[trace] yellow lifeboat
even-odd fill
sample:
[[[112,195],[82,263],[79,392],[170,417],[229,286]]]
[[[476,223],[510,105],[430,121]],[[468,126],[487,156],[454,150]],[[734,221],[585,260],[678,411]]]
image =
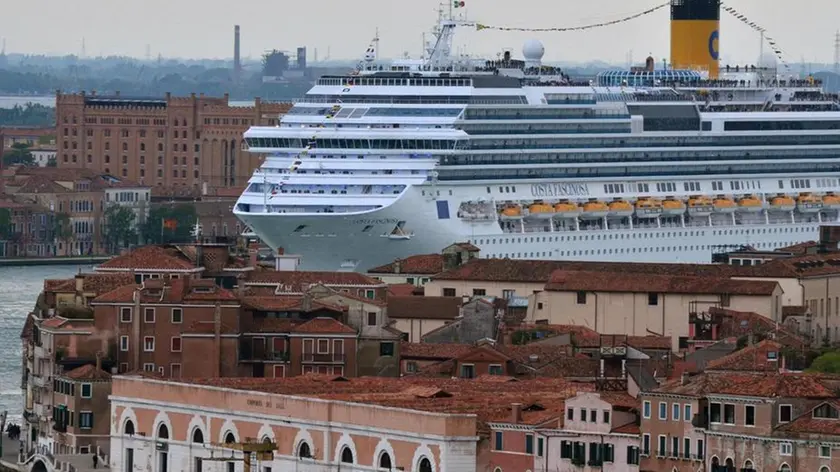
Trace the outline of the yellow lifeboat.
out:
[[[646,197],[640,197],[635,204],[635,213],[638,218],[643,219],[649,219],[656,218],[662,215],[663,210],[663,206],[660,201]]]
[[[748,213],[759,212],[764,208],[765,204],[763,200],[752,195],[748,195],[739,199],[737,203],[739,212],[744,212]]]
[[[794,210],[796,206],[796,203],[794,199],[788,196],[782,195],[778,195],[770,200],[770,204],[769,211],[778,212],[789,212]]]
[[[550,219],[554,214],[554,209],[551,205],[540,202],[536,202],[528,207],[528,218],[533,219]]]
[[[509,204],[504,207],[500,215],[500,219],[504,221],[520,220],[523,218],[522,213],[521,206],[514,204]]]
[[[610,212],[609,206],[606,203],[593,199],[583,204],[583,210],[582,208],[581,218],[586,219],[601,219],[607,216]]]
[[[579,217],[581,214],[581,207],[575,203],[567,201],[561,201],[554,205],[554,216],[558,218],[569,218],[571,219]]]
[[[624,200],[617,199],[609,203],[609,211],[608,216],[615,217],[627,217],[632,216],[634,211],[634,207],[628,202]]]
[[[831,191],[822,197],[823,204],[825,209],[835,210],[840,209],[840,196],[838,196]]]
[[[676,199],[672,197],[668,197],[662,202],[663,212],[664,215],[673,216],[678,216],[684,214],[686,210],[686,206],[684,202]]]
[[[714,206],[712,200],[704,196],[689,197],[688,204],[688,213],[692,216],[703,217],[711,215],[714,210]]]
[[[803,213],[815,213],[820,211],[823,207],[823,201],[818,197],[809,193],[801,193],[797,199],[797,210]]]
[[[737,208],[737,204],[733,199],[723,196],[717,196],[713,201],[714,211],[718,213],[731,213],[735,212]]]

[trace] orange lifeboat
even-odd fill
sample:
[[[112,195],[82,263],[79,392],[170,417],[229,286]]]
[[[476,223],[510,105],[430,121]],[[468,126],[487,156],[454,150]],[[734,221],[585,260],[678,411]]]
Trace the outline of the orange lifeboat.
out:
[[[635,208],[635,213],[638,218],[643,219],[649,219],[656,218],[662,215],[663,209],[663,205],[660,201],[646,197],[642,197],[636,201]]]
[[[688,204],[688,213],[692,216],[703,217],[711,215],[714,210],[714,206],[712,200],[704,196],[689,197]]]
[[[751,195],[748,195],[743,197],[738,200],[738,211],[748,213],[760,212],[764,208],[765,202],[761,199]]]
[[[825,209],[835,210],[840,209],[840,196],[838,196],[831,191],[822,197],[823,204]]]
[[[770,204],[769,211],[776,212],[789,212],[794,210],[796,206],[796,203],[794,199],[788,196],[782,195],[778,195],[770,200]]]
[[[550,205],[539,202],[530,205],[528,209],[528,218],[533,219],[550,219],[554,214],[554,208]]]
[[[606,203],[593,199],[583,204],[583,210],[582,208],[581,218],[588,219],[601,219],[605,217],[609,214],[609,207]]]
[[[617,199],[609,203],[609,211],[608,216],[615,217],[627,217],[632,216],[634,211],[634,207],[628,202],[624,200]]]
[[[567,218],[571,219],[579,217],[581,214],[581,207],[575,203],[567,201],[561,201],[554,205],[554,216],[558,218]]]
[[[522,215],[522,210],[520,206],[515,204],[509,204],[504,207],[501,212],[500,217],[501,220],[506,221],[521,220],[523,216]]]
[[[684,214],[686,210],[686,206],[684,202],[676,199],[672,197],[668,197],[662,202],[663,212],[664,215],[673,216],[678,216]]]
[[[713,201],[714,211],[718,213],[732,213],[736,211],[737,207],[736,202],[732,199],[728,197],[722,196],[717,196]]]
[[[823,201],[818,197],[809,193],[802,193],[797,199],[797,210],[803,213],[815,213],[820,211],[823,207]]]

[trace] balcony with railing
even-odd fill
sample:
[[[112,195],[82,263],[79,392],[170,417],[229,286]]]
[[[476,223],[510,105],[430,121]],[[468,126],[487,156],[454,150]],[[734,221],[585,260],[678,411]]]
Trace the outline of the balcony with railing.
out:
[[[304,352],[302,356],[302,363],[345,363],[345,357],[344,353],[318,353]]]

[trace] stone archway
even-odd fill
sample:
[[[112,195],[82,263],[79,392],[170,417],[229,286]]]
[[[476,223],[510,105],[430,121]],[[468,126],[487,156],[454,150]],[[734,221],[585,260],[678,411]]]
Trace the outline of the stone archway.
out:
[[[49,470],[46,465],[42,460],[38,459],[36,459],[33,463],[30,472],[49,472]]]

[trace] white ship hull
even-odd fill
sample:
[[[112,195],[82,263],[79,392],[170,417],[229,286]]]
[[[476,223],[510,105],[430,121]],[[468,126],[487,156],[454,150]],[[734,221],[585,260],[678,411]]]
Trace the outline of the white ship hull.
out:
[[[285,254],[301,256],[301,268],[308,270],[364,270],[412,255],[438,253],[451,243],[468,241],[481,248],[481,257],[521,259],[570,260],[634,262],[646,261],[660,262],[709,263],[715,247],[749,245],[764,251],[817,239],[820,222],[816,218],[794,223],[723,224],[716,222],[714,226],[697,227],[674,225],[658,227],[635,227],[631,229],[561,230],[542,232],[503,232],[498,222],[470,222],[458,219],[456,214],[459,202],[469,199],[455,196],[430,198],[427,186],[412,187],[391,206],[361,214],[347,215],[332,214],[301,216],[290,214],[236,214],[273,249],[282,248]],[[438,201],[448,201],[450,219],[438,218]],[[405,221],[404,229],[411,237],[389,237],[396,224]],[[454,189],[457,193],[479,195],[483,187]]]

